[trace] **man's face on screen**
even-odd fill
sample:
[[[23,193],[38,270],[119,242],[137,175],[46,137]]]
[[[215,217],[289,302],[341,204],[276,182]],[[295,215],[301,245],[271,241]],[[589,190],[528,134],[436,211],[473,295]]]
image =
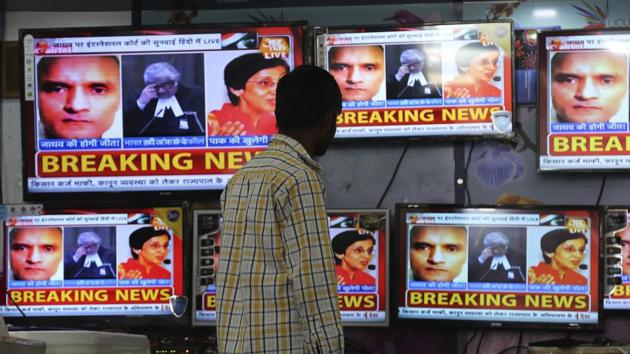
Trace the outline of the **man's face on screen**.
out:
[[[384,53],[382,47],[378,46],[358,46],[354,47],[339,47],[329,53],[329,71],[335,79],[341,91],[343,101],[358,101],[371,100],[379,90],[383,81],[384,75]]]
[[[561,57],[553,61],[551,94],[553,107],[560,121],[565,122],[583,123],[598,122],[607,122],[618,112],[627,92],[628,69],[627,56],[606,51],[589,52],[561,53]]]
[[[14,232],[11,238],[10,245],[10,266],[16,280],[49,280],[56,272],[62,258],[62,238],[61,231],[56,228],[25,228]]]
[[[48,138],[72,139],[81,138],[99,138],[111,127],[118,109],[120,100],[120,77],[118,61],[114,57],[106,56],[78,56],[74,57],[46,58],[51,61],[46,65],[39,64],[38,69],[43,71],[38,74],[38,98],[39,116]]]
[[[420,231],[416,235],[411,237],[410,244],[410,262],[411,268],[415,280],[451,282],[459,275],[467,258],[467,240],[465,228],[455,227],[420,227]]]
[[[630,226],[622,230],[615,234],[621,238],[622,252],[622,257],[623,275],[630,275]]]

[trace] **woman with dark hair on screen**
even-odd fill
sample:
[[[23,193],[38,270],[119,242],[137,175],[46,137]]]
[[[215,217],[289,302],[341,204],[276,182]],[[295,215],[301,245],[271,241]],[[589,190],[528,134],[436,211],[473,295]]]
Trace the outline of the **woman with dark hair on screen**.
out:
[[[249,135],[270,135],[277,132],[276,121],[274,112],[276,103],[276,87],[280,78],[290,71],[288,64],[281,58],[266,59],[261,53],[250,53],[238,57],[229,62],[224,69],[224,80],[230,102],[225,104],[218,110],[214,110],[208,113],[208,135],[212,136]]]
[[[497,97],[501,95],[501,90],[490,83],[495,77],[501,57],[501,53],[498,47],[493,44],[484,44],[480,42],[473,42],[463,46],[456,51],[455,59],[459,74],[452,81],[445,83],[444,90],[445,98]]]
[[[586,236],[582,233],[578,232],[573,233],[566,229],[562,228],[551,231],[542,236],[540,243],[544,261],[535,266],[529,268],[528,273],[528,283],[533,284],[583,285],[587,285],[588,281],[587,278],[575,271],[584,260],[586,247],[588,241]]]
[[[129,237],[129,244],[132,257],[118,266],[118,279],[171,279],[171,272],[162,266],[163,263],[168,254],[168,248],[170,239],[170,235],[166,229],[158,229],[151,226],[140,228],[131,233]]]
[[[360,232],[356,230],[343,231],[332,239],[332,246],[335,257],[337,281],[338,279],[338,285],[375,285],[375,278],[365,272],[372,258],[375,243],[375,239],[369,232]]]

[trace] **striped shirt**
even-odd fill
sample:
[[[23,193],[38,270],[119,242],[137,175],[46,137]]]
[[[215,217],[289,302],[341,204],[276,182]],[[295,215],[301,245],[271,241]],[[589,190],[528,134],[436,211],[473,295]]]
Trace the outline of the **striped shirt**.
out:
[[[221,353],[343,353],[343,334],[338,305],[337,284],[324,200],[324,193],[319,164],[312,159],[301,144],[289,137],[278,134],[273,136],[267,149],[257,155],[232,177],[221,197],[223,220],[221,255],[217,277],[217,318],[218,348]]]

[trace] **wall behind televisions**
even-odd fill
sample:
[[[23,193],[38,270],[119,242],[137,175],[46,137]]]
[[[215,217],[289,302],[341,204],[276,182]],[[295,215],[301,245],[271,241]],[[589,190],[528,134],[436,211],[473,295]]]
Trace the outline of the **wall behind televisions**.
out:
[[[363,207],[384,207],[392,210],[397,202],[492,204],[504,200],[538,202],[545,204],[570,204],[595,205],[603,182],[603,174],[569,176],[536,174],[536,105],[517,105],[516,118],[521,125],[516,146],[510,148],[491,141],[471,143],[433,142],[382,142],[377,145],[358,142],[335,145],[321,161],[325,169],[329,208]],[[305,20],[314,25],[389,24],[398,21],[412,21],[420,18],[428,22],[498,18],[512,18],[518,27],[549,26],[560,25],[564,28],[581,28],[593,24],[587,13],[592,10],[588,5],[608,6],[607,15],[591,14],[605,26],[630,26],[630,11],[625,0],[567,0],[563,1],[534,1],[519,4],[516,8],[491,6],[489,2],[467,3],[456,6],[445,2],[435,3],[383,5],[212,10],[203,10],[191,20],[195,23],[240,22],[283,20]],[[350,338],[377,353],[416,352],[421,349],[425,353],[459,352],[473,331],[459,330],[459,348],[453,348],[452,331],[427,329],[352,329],[346,332]],[[2,177],[3,203],[21,203],[19,101],[5,98],[2,102]],[[126,25],[132,23],[129,12],[86,16],[71,14],[51,16],[16,15],[8,12],[6,40],[17,40],[16,27]],[[607,177],[600,204],[630,204],[630,196],[619,192],[629,190],[630,182],[626,175],[612,174]],[[489,331],[482,345],[483,352],[496,352],[517,342],[519,333]],[[630,342],[630,337],[618,329],[630,326],[630,321],[617,315],[608,314],[604,323],[604,336]],[[172,12],[147,10],[142,13],[142,24],[166,24]],[[526,331],[523,343],[545,337],[540,333]],[[467,175],[466,184],[458,184],[457,179]],[[394,170],[400,160],[400,167],[394,177]],[[209,201],[212,207],[216,207],[216,201]],[[559,337],[564,334],[555,333],[551,337]],[[470,349],[478,344],[474,340]],[[466,188],[471,196],[466,198]]]

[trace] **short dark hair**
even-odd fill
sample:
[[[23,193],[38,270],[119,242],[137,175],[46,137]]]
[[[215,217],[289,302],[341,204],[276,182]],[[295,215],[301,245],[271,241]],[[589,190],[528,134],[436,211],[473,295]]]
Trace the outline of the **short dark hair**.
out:
[[[134,259],[138,259],[138,255],[133,251],[142,249],[144,243],[153,237],[165,235],[170,241],[170,236],[169,232],[165,229],[156,229],[152,226],[148,226],[137,229],[130,234],[129,239],[129,243],[131,254]]]
[[[303,65],[281,78],[277,86],[275,114],[279,131],[284,132],[293,129],[307,129],[315,127],[332,113],[338,114],[341,110],[341,92],[335,80],[330,73],[319,67]]]
[[[50,70],[50,66],[57,61],[72,58],[77,58],[70,56],[65,57],[61,56],[62,57],[45,57],[40,59],[37,64],[37,76],[38,82],[41,81],[42,75],[46,73]],[[88,57],[104,58],[114,60],[119,67],[120,63],[118,57],[113,55],[93,55]]]
[[[349,246],[358,241],[371,240],[376,245],[376,239],[369,233],[361,233],[356,230],[349,230],[340,233],[335,236],[332,241],[332,246],[334,254],[344,254]],[[335,263],[340,265],[341,260],[335,255]]]
[[[284,68],[286,72],[290,71],[289,65],[282,58],[267,58],[261,53],[250,53],[238,57],[229,62],[224,69],[224,82],[226,86],[228,95],[230,100],[233,105],[237,105],[239,102],[239,97],[233,94],[230,90],[230,88],[237,90],[243,89],[246,83],[250,78],[261,70],[280,66]]]
[[[457,51],[455,55],[455,59],[458,70],[460,73],[466,70],[473,58],[478,55],[483,54],[489,52],[496,52],[500,53],[499,49],[496,45],[492,44],[485,45],[480,42],[473,42],[460,47]]]
[[[566,229],[564,228],[550,231],[541,237],[540,241],[541,249],[543,253],[543,258],[546,263],[550,263],[551,261],[550,257],[545,253],[555,253],[557,247],[564,242],[569,240],[576,239],[583,239],[586,245],[588,243],[588,239],[584,234],[579,232],[573,233]]]
[[[51,226],[47,227],[34,227],[28,226],[30,227],[20,227],[12,228],[9,233],[10,244],[11,243],[12,243],[14,239],[15,238],[22,232],[27,230],[38,229],[46,229],[53,230],[59,233],[60,237],[64,234],[60,227],[55,227]]]

